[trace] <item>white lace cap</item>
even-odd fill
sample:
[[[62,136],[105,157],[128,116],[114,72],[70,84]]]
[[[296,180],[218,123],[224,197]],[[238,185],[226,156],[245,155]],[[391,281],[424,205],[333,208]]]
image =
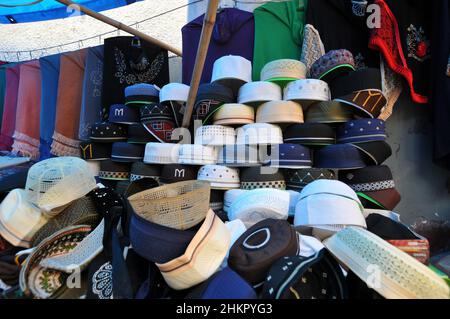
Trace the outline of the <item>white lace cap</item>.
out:
[[[289,203],[289,193],[282,190],[263,188],[265,189],[255,189],[242,194],[232,203],[228,211],[228,217],[230,221],[232,220],[239,219],[243,221],[246,227],[250,227],[260,221],[267,218],[282,219],[288,219]]]
[[[195,165],[199,165],[216,164],[218,156],[218,150],[214,147],[210,146],[206,146],[195,144],[182,144],[179,149],[179,163],[182,164]]]
[[[347,184],[337,180],[331,180],[319,179],[321,180],[316,180],[306,185],[302,190],[300,194],[300,199],[302,199],[312,195],[321,194],[327,194],[339,196],[348,198],[353,200],[359,204],[360,208],[362,214],[363,207],[357,195],[354,190],[350,188]]]
[[[199,168],[197,179],[200,180],[209,182],[211,186],[211,189],[226,190],[240,187],[239,173],[239,169],[218,165],[206,165]]]
[[[228,145],[224,146],[219,150],[218,159],[218,164],[229,166],[246,167],[257,166],[261,165],[259,158],[258,149],[257,145],[246,145],[243,144],[239,145]]]
[[[45,213],[49,215],[55,215],[62,211],[64,207],[73,201],[84,196],[96,187],[95,177],[86,161],[75,157],[54,157],[35,164],[29,169],[25,189],[27,190],[28,200],[39,207]]]
[[[289,83],[284,89],[284,100],[292,101],[296,101],[300,103],[304,106],[303,103],[309,101],[311,102],[316,101],[328,101],[331,99],[331,95],[329,87],[327,83],[321,80],[315,79],[301,79]]]
[[[414,258],[372,233],[364,229],[357,227],[347,227],[323,242],[326,247],[338,260],[349,268],[362,280],[381,295],[388,299],[450,299],[450,294],[449,287],[443,279],[426,266]]]
[[[166,164],[173,164],[178,163],[178,159],[180,144],[164,143],[158,143],[152,142],[146,144],[145,153],[143,163]]]
[[[282,78],[295,79],[304,79],[306,76],[306,66],[301,62],[297,60],[291,59],[278,59],[280,60],[275,60],[268,63],[262,68],[261,73],[261,81],[271,81]]]
[[[14,246],[28,248],[30,247],[32,238],[41,227],[45,225],[48,220],[41,212],[37,206],[28,202],[26,191],[22,189],[13,189],[3,200],[0,205],[0,235],[6,240]]]
[[[220,58],[215,61],[213,65],[212,75],[211,82],[219,80],[230,79],[236,79],[241,80],[245,82],[251,82],[252,78],[252,66],[250,61],[240,56],[231,55],[227,55]]]
[[[258,81],[254,82],[250,82],[243,85],[239,90],[238,99],[238,103],[249,104],[258,104],[271,101],[282,100],[282,93],[281,88],[277,84],[265,81]]]
[[[364,216],[357,202],[349,198],[328,194],[317,194],[302,198],[297,203],[295,210],[294,224],[295,226],[324,227],[340,230],[342,228],[340,225],[345,226],[359,226],[365,228],[367,227]],[[339,227],[337,229],[335,225],[339,225]]]
[[[255,122],[260,123],[303,123],[303,113],[301,105],[295,102],[289,101],[269,101],[271,102],[264,103],[259,106],[256,113],[256,118]]]
[[[184,84],[178,83],[169,83],[162,87],[160,91],[159,92],[159,96],[160,102],[171,101],[175,101],[186,102],[187,100],[190,88],[189,86]]]
[[[232,190],[227,190],[224,195],[224,203],[223,208],[224,212],[228,212],[230,206],[235,202],[238,197],[244,193],[248,192],[248,190],[238,189],[230,189]]]
[[[59,270],[67,273],[71,273],[75,270],[84,270],[95,257],[102,252],[103,248],[104,223],[104,219],[102,219],[98,226],[88,235],[72,250],[66,254],[53,256],[43,259],[40,263],[41,267]]]
[[[237,129],[237,137],[236,144],[247,144],[251,145],[266,144],[283,144],[283,139],[282,132],[280,127],[276,125],[264,123],[254,123],[245,125]]]
[[[214,146],[232,145],[235,144],[236,139],[235,134],[235,130],[231,127],[224,126],[220,125],[204,125],[206,126],[201,126],[197,128],[195,138],[195,144]]]

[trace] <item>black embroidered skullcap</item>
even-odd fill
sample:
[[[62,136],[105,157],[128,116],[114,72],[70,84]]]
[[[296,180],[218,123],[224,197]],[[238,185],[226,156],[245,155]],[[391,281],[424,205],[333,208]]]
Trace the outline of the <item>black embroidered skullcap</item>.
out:
[[[333,128],[329,125],[320,123],[303,123],[299,124],[294,124],[287,127],[283,133],[284,143],[295,143],[305,145],[320,145],[329,145],[335,143],[335,132]]]

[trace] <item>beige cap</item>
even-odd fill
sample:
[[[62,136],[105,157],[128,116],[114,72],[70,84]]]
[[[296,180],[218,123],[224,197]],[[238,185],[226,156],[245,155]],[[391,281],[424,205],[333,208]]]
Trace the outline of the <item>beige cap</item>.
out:
[[[258,107],[256,115],[256,123],[303,123],[303,112],[300,104],[290,101],[272,101],[263,104]]]
[[[297,60],[291,59],[278,59],[280,60],[275,60],[268,63],[262,68],[261,73],[261,81],[271,81],[291,79],[304,79],[306,76],[306,66],[301,62]]]
[[[214,119],[214,125],[242,125],[247,124],[254,123],[255,113],[253,107],[244,104],[232,103],[226,103],[221,106],[214,114],[213,121]]]

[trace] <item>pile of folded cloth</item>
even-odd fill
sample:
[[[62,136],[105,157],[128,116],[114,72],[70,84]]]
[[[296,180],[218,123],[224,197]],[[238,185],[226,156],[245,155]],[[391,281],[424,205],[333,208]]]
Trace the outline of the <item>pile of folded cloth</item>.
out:
[[[127,87],[125,105],[112,105],[108,122],[93,125],[91,139],[81,144],[83,160],[71,157],[50,159],[33,165],[29,171],[25,189],[14,189],[0,205],[0,255],[0,290],[4,290],[3,297],[45,298],[144,299],[158,298],[287,299],[408,298],[450,298],[448,255],[430,265],[429,241],[404,225],[394,210],[400,199],[391,171],[383,162],[393,153],[386,139],[385,122],[377,118],[385,104],[379,70],[368,68],[357,70],[351,53],[346,50],[333,50],[320,57],[309,70],[299,61],[287,59],[271,61],[261,70],[261,81],[251,82],[252,65],[240,56],[224,56],[214,62],[211,83],[199,86],[190,130],[175,138],[174,129],[180,126],[189,87],[174,82],[159,89],[147,83]],[[65,281],[76,270],[80,271],[81,284],[72,289]]]

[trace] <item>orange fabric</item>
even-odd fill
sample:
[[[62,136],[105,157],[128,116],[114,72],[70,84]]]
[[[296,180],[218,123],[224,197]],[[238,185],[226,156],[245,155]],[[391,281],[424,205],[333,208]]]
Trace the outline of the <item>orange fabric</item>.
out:
[[[58,92],[55,125],[55,130],[53,136],[53,140],[51,153],[58,156],[80,156],[78,135],[82,98],[83,83],[85,64],[86,50],[80,50],[78,51],[66,53],[61,56],[60,65],[60,71]]]

